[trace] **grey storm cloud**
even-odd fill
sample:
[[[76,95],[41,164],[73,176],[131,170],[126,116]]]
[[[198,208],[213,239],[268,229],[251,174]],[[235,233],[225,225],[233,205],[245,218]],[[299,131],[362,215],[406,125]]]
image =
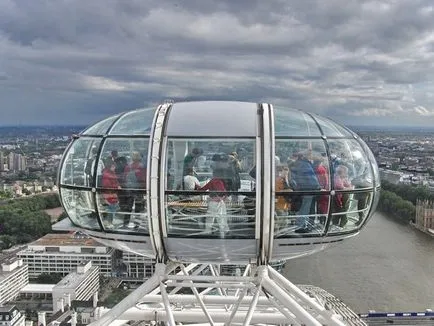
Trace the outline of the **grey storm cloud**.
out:
[[[111,114],[156,103],[168,98],[183,100],[219,99],[230,100],[265,101],[318,113],[347,124],[392,124],[431,125],[434,120],[434,85],[432,81],[434,70],[434,6],[431,0],[370,1],[352,0],[277,0],[271,1],[191,0],[141,1],[103,0],[83,1],[61,0],[5,0],[0,2],[0,107],[3,114],[1,124],[87,124]]]

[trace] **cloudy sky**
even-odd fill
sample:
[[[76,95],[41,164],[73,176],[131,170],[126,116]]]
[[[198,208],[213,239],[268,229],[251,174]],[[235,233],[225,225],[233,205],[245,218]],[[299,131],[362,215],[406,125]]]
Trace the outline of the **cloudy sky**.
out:
[[[90,0],[0,0],[0,125],[35,124],[88,124],[114,113],[150,105],[169,98],[179,100],[218,99],[252,101],[267,101],[325,115],[348,125],[397,125],[434,126],[434,2],[430,0],[385,0],[373,1],[351,0],[213,0]]]

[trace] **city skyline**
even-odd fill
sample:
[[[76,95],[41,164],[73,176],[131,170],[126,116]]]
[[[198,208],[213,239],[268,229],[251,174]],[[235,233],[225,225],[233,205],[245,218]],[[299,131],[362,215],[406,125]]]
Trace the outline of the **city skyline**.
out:
[[[234,100],[269,103],[300,109],[329,117],[348,126],[398,126],[431,127],[434,119],[434,85],[430,78],[434,71],[434,8],[429,0],[375,1],[258,1],[167,1],[130,2],[97,0],[92,2],[42,2],[10,0],[0,3],[0,105],[2,126],[51,125],[89,125],[108,116],[140,107],[154,106],[168,98],[176,100]]]

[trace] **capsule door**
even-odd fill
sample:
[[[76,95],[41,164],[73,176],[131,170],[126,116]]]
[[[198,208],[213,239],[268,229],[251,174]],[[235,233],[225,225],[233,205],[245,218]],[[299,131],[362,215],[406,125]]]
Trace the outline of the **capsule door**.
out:
[[[259,234],[257,229],[258,185],[256,180],[257,166],[261,153],[260,139],[258,135],[259,117],[257,104],[234,102],[201,102],[197,103],[178,103],[167,108],[162,126],[158,170],[161,178],[151,178],[159,183],[160,213],[158,223],[161,239],[161,245],[167,258],[178,261],[224,263],[247,263],[258,256]]]

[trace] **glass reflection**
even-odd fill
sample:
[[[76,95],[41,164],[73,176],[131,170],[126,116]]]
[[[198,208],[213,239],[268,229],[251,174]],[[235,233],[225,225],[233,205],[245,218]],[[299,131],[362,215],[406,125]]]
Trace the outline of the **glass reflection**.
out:
[[[105,135],[107,132],[109,128],[113,123],[119,116],[120,115],[116,115],[111,117],[110,117],[101,121],[97,123],[85,130],[82,134],[85,135]]]
[[[67,153],[62,167],[60,180],[61,184],[91,187],[93,186],[94,180],[93,176],[94,174],[97,151],[101,140],[93,138],[81,138],[76,140],[70,148]]]
[[[94,207],[93,194],[89,191],[61,188],[61,198],[66,212],[74,224],[87,229],[99,230],[100,228]]]
[[[343,127],[326,118],[316,115],[314,115],[314,118],[319,125],[321,129],[323,134],[328,137],[352,137],[353,134],[349,131]]]
[[[298,140],[276,139],[276,146],[275,169],[276,173],[275,188],[275,237],[280,237],[300,233],[319,233],[323,232],[325,224],[324,216],[328,216],[329,196],[325,194],[304,194],[299,192],[317,192],[330,190],[330,181],[329,163],[327,158],[325,145],[323,140]],[[298,194],[291,194],[291,192],[298,192]]]
[[[321,212],[319,208],[319,201],[314,201],[309,215],[299,215],[298,213],[305,196],[307,196],[290,192],[284,196],[287,201],[291,203],[287,211],[276,210],[274,229],[274,238],[294,237],[294,236],[298,237],[304,234],[313,234],[320,235],[324,232],[327,221],[328,212]],[[327,202],[328,207],[330,195],[321,195]],[[303,221],[304,225],[300,225],[300,221]]]
[[[210,194],[209,196],[204,196],[205,200],[197,201],[190,198],[180,199],[173,196],[166,196],[166,202],[167,230],[168,236],[175,237],[211,238],[248,239],[254,238],[255,230],[255,224],[254,205],[255,197],[251,196],[247,199],[235,202],[227,197],[215,201]]]
[[[369,206],[370,208],[372,202],[373,194],[372,192],[359,192],[354,194],[354,198],[357,202],[357,209],[356,213],[357,221],[354,223],[356,227],[357,226],[361,225],[366,218],[369,212]]]
[[[154,107],[149,109],[142,109],[127,113],[118,120],[110,131],[110,135],[132,135],[149,134],[151,130],[151,126],[153,121],[155,111]]]
[[[166,157],[167,185],[166,193],[167,197],[166,215],[167,232],[169,236],[188,237],[229,238],[254,238],[255,204],[254,178],[249,173],[255,165],[254,140],[209,140],[177,139],[168,141],[168,147]]]
[[[365,155],[369,161],[374,175],[372,180],[375,180],[375,186],[379,186],[381,181],[380,178],[379,171],[375,156],[374,156],[372,152],[367,145],[363,140],[359,139],[360,142],[364,150]]]
[[[343,193],[337,192],[333,199],[332,210],[332,220],[330,226],[329,233],[336,233],[348,231],[358,228],[364,221],[367,217],[373,200],[373,191],[362,191],[364,192],[348,193]],[[339,203],[344,203],[340,207]]]
[[[331,161],[331,165],[334,172],[338,166],[342,165],[348,167],[348,175],[349,181],[357,183],[359,188],[367,188],[372,187],[372,172],[369,165],[370,165],[369,161],[360,143],[354,139],[346,139],[342,140],[329,140],[329,145]]]
[[[115,162],[115,167],[114,171],[119,185],[122,189],[131,189],[142,190],[146,188],[146,171],[147,157],[149,138],[145,137],[144,138],[124,139],[109,138],[104,144],[101,153],[100,159],[105,163],[110,162]],[[103,169],[98,168],[97,186],[101,188]],[[101,167],[105,168],[103,163]]]
[[[101,214],[103,225],[106,230],[112,230],[124,232],[139,232],[149,234],[146,207],[146,164],[149,139],[148,137],[130,139],[120,138],[109,138],[103,145],[101,152],[100,159],[103,163],[102,168],[98,170],[97,184],[99,191],[97,198],[98,209]]]
[[[294,110],[277,107],[274,107],[275,127],[275,136],[321,136],[320,132],[314,120],[307,114],[301,111]]]
[[[124,190],[106,189],[108,190],[103,190],[97,194],[97,204],[103,225],[105,230],[120,232],[135,232],[149,234],[145,195],[143,192],[140,196],[132,197],[128,191]],[[128,201],[128,205],[124,204]]]

